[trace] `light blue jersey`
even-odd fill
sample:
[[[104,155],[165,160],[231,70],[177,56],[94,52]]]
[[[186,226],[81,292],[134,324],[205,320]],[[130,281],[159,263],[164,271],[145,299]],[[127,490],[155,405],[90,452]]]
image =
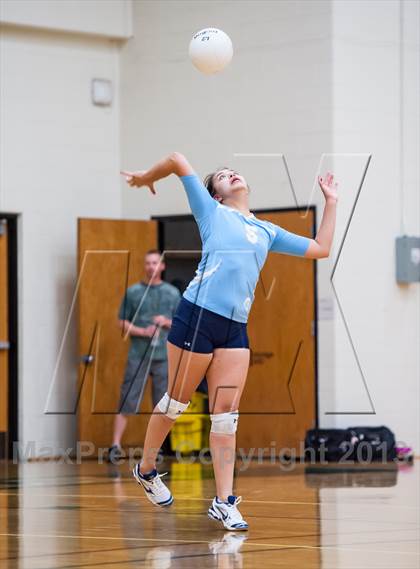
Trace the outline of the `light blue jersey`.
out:
[[[183,297],[199,306],[239,322],[247,322],[260,272],[270,251],[300,256],[304,255],[310,243],[310,238],[292,233],[268,221],[260,220],[253,214],[246,216],[237,210],[219,203],[212,198],[197,173],[180,177],[185,188],[190,206],[198,225],[202,243],[202,256],[194,277],[184,292]]]

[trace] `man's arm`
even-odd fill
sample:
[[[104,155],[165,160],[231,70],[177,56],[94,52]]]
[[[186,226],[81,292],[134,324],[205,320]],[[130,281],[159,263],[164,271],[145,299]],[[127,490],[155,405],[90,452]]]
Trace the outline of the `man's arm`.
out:
[[[161,315],[157,315],[153,317],[153,322],[161,327],[163,327],[170,328],[172,324],[172,319],[165,317],[167,316]]]
[[[127,331],[131,336],[142,337],[149,337],[150,335],[148,329],[150,327],[146,328],[136,326],[129,321],[127,320],[123,320],[119,319],[119,325],[123,330],[126,335]]]
[[[170,318],[166,318],[165,316],[165,320],[163,326],[163,327],[168,328],[170,328],[172,324],[172,319]]]
[[[176,312],[179,304],[181,300],[181,295],[180,291],[176,288],[174,290],[174,301],[171,308],[172,316],[172,318],[167,318],[168,323],[168,327],[169,329],[172,325],[172,319]]]
[[[181,295],[179,291],[175,287],[171,300],[171,307],[170,312],[172,313],[172,317],[168,317],[163,315],[158,315],[153,318],[154,323],[164,328],[171,328],[172,324],[172,318],[175,313],[179,303],[181,299]]]

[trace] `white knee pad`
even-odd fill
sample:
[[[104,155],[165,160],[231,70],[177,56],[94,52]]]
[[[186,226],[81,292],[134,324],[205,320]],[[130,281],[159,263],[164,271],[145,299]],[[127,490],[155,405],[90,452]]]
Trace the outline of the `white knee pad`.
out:
[[[210,415],[211,421],[211,428],[210,432],[221,434],[233,434],[236,432],[238,424],[239,414],[238,410],[235,411]]]
[[[160,411],[170,418],[170,419],[174,420],[181,414],[186,410],[190,403],[183,403],[169,397],[167,391],[157,405]]]

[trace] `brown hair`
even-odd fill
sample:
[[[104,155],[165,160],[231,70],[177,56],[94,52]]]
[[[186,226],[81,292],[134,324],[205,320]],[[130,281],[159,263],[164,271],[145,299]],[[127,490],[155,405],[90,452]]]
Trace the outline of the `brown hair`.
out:
[[[209,193],[210,193],[211,197],[214,197],[215,193],[216,193],[214,187],[213,178],[216,174],[222,170],[229,169],[228,167],[222,167],[209,174],[205,177],[203,182]]]
[[[148,250],[145,254],[145,256],[152,254],[158,254],[160,256],[162,255],[161,251],[157,249],[152,249]]]
[[[213,179],[216,174],[223,170],[232,170],[228,167],[224,166],[219,168],[213,172],[209,174],[204,178],[203,182],[208,191],[213,199],[216,192],[214,187],[214,183]],[[251,191],[251,189],[247,183],[248,190]]]

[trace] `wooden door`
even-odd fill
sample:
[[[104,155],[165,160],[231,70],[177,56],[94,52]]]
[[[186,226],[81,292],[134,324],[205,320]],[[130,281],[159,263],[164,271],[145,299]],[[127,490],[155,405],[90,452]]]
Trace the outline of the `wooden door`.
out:
[[[8,392],[9,370],[9,347],[8,324],[8,242],[7,221],[0,218],[0,459],[5,458],[7,454],[8,409]]]
[[[130,340],[125,340],[118,325],[118,310],[126,289],[142,278],[144,256],[147,250],[157,247],[157,222],[151,221],[109,220],[101,219],[78,219],[78,257],[79,281],[78,285],[79,333],[79,393],[78,416],[78,440],[92,442],[96,448],[109,447],[112,442],[113,423],[119,400],[120,387],[123,377]],[[151,391],[149,382],[138,414],[130,417],[124,436],[124,446],[142,446],[149,416],[152,411]]]
[[[255,293],[255,299],[249,319],[248,330],[252,352],[251,363],[246,386],[241,400],[237,444],[248,452],[253,448],[267,456],[276,448],[277,457],[280,449],[293,448],[300,455],[300,442],[304,440],[305,431],[315,425],[316,385],[314,324],[315,320],[315,264],[312,260],[284,254],[270,253],[262,271]],[[314,211],[310,210],[305,218],[297,211],[258,213],[259,218],[268,220],[294,233],[312,237]]]

